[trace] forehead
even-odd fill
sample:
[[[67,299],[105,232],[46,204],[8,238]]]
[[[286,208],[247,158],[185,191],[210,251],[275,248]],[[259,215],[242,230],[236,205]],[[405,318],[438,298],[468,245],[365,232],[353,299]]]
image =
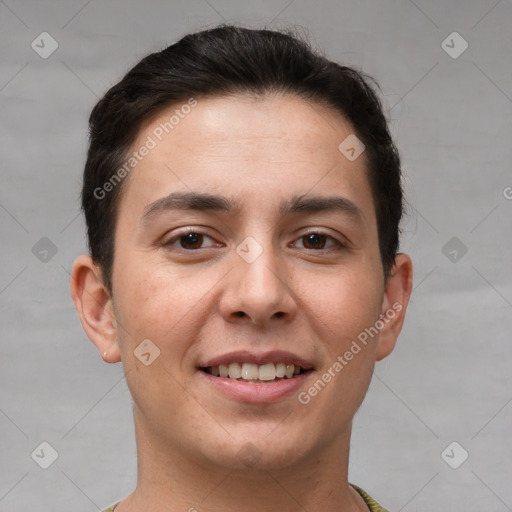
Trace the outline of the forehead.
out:
[[[130,196],[130,205],[143,210],[146,205],[174,191],[217,191],[232,196],[243,196],[243,204],[253,202],[262,206],[278,196],[280,205],[288,195],[329,192],[336,189],[364,209],[373,209],[364,153],[352,162],[338,149],[345,139],[354,136],[354,130],[348,121],[336,111],[320,104],[289,95],[276,94],[259,97],[241,95],[196,99],[168,107],[143,126],[132,148],[135,153],[145,146],[150,147],[131,172],[124,195]]]
[[[279,156],[289,157],[291,152],[296,152],[300,146],[302,154],[317,154],[327,148],[331,151],[338,148],[338,139],[341,133],[350,133],[354,131],[350,124],[345,118],[332,108],[291,95],[282,93],[268,93],[264,95],[237,94],[228,96],[197,98],[194,107],[187,108],[188,101],[177,104],[163,111],[140,131],[139,140],[150,133],[158,145],[174,144],[175,148],[184,143],[190,147],[195,143],[196,149],[207,152],[212,144],[217,156],[236,154],[239,159],[246,150],[245,158],[262,160],[271,156],[275,158]],[[272,148],[276,153],[265,154],[260,152],[263,147]],[[319,139],[323,139],[323,144],[319,144]]]

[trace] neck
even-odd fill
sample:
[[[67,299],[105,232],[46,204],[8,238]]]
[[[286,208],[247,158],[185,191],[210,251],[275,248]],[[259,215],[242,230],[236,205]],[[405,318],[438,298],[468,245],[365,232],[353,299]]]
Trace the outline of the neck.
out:
[[[350,428],[334,443],[319,449],[308,459],[297,461],[287,467],[271,468],[255,467],[243,469],[235,469],[217,464],[213,461],[196,459],[189,453],[184,453],[180,447],[160,442],[136,421],[136,430],[138,461],[138,482],[135,491],[116,508],[116,512],[148,512],[156,510],[199,512],[224,512],[229,509],[241,512],[252,512],[256,510],[274,510],[282,512],[295,512],[299,510],[318,512],[328,510],[334,512],[352,512],[368,510],[361,497],[348,484],[348,463]]]

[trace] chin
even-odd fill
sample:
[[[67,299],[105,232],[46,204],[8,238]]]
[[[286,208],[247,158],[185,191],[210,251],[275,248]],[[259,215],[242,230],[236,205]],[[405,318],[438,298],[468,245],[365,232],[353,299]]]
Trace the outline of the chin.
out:
[[[231,470],[252,470],[271,471],[280,470],[298,464],[306,455],[307,450],[303,438],[294,440],[290,435],[285,437],[281,434],[273,437],[266,434],[249,436],[245,435],[237,439],[230,438],[226,444],[213,449],[214,444],[208,444],[208,458],[224,468]]]

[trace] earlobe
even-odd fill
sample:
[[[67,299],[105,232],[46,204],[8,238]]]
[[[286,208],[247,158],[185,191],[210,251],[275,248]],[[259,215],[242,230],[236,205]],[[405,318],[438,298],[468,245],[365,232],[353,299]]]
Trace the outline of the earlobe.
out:
[[[403,325],[408,304],[412,289],[412,262],[409,256],[405,254],[398,254],[395,259],[395,263],[390,276],[387,282],[383,300],[381,315],[382,328],[380,332],[376,357],[377,361],[381,360],[392,352]]]
[[[77,258],[74,263],[71,278],[71,294],[83,328],[102,356],[105,361],[110,363],[119,362],[121,358],[117,335],[118,335],[109,291],[103,283],[100,270],[89,255],[84,255]]]

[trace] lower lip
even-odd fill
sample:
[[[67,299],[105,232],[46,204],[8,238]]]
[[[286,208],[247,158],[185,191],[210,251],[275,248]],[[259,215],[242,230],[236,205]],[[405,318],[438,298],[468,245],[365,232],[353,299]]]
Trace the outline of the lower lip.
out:
[[[242,402],[255,403],[271,403],[280,401],[298,390],[302,385],[311,372],[309,371],[289,379],[287,378],[265,383],[257,383],[245,382],[227,378],[217,377],[199,370],[199,374],[206,378],[208,383],[227,396]]]

